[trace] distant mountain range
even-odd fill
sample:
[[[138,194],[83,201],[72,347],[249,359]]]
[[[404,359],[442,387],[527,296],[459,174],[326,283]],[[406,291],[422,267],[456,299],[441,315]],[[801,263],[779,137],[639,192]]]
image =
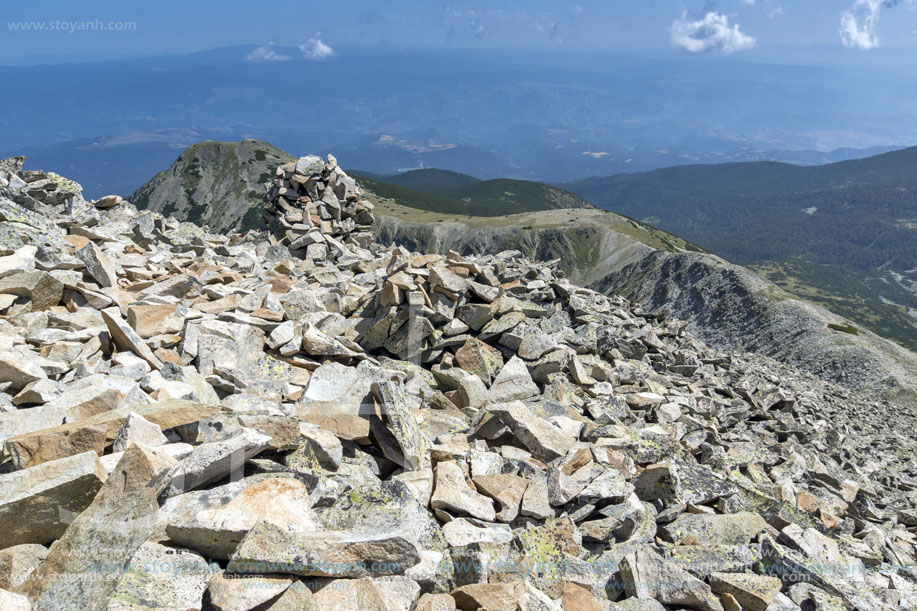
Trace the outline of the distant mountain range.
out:
[[[134,192],[129,199],[139,207],[208,226],[215,231],[260,229],[265,185],[273,179],[274,168],[295,157],[268,143],[250,138],[240,142],[203,141],[188,147],[169,166]],[[444,214],[478,216],[496,216],[556,209],[593,208],[590,204],[575,194],[557,187],[535,182],[505,179],[482,181],[472,176],[429,168],[388,176],[353,173],[362,187],[378,198],[398,201],[401,205]]]
[[[298,52],[277,50],[290,61],[246,62],[254,47],[238,46],[191,54],[50,65],[0,66],[0,80],[16,84],[16,95],[0,96],[0,155],[27,154],[31,168],[58,167],[82,183],[89,197],[134,190],[188,146],[203,140],[263,139],[284,150],[334,154],[343,166],[388,175],[406,168],[437,167],[486,179],[501,178],[563,182],[690,163],[774,160],[814,165],[869,155],[917,141],[917,126],[905,118],[917,115],[909,73],[897,78],[876,75],[856,65],[837,67],[750,63],[736,58],[688,58],[675,54],[664,56],[515,51],[433,52],[343,50],[325,61],[308,61]]]

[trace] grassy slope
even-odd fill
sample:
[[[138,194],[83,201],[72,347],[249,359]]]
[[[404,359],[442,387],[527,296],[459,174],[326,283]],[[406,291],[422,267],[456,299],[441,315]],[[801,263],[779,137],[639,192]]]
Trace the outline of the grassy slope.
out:
[[[653,248],[675,252],[680,251],[706,252],[701,248],[674,235],[645,223],[617,214],[593,208],[579,209],[562,209],[497,216],[474,216],[424,209],[409,205],[400,199],[393,199],[368,188],[364,192],[364,196],[375,204],[377,211],[381,214],[414,223],[433,224],[448,222],[460,223],[470,228],[493,228],[516,227],[525,230],[560,229],[583,223],[595,224],[631,237]]]

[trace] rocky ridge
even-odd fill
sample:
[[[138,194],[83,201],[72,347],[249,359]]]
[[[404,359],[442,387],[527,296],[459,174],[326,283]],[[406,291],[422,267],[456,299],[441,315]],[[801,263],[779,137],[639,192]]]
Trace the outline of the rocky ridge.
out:
[[[589,208],[548,210],[503,216],[473,217],[456,213],[438,213],[399,204],[425,205],[427,194],[405,191],[410,202],[395,201],[371,190],[382,183],[369,182],[362,199],[374,205],[372,232],[377,241],[429,253],[493,254],[506,250],[519,250],[532,260],[556,263],[573,282],[612,295],[620,295],[648,309],[668,309],[674,316],[689,323],[689,330],[714,348],[761,353],[855,390],[872,392],[907,409],[917,409],[917,355],[809,301],[790,294],[746,268],[730,264],[665,231],[613,213]],[[202,142],[188,148],[171,166],[138,190],[130,199],[139,207],[154,210],[184,221],[207,224],[212,230],[224,233],[234,228],[262,229],[263,187],[270,185],[277,166],[292,161],[292,156],[263,141],[245,140],[241,142]],[[310,226],[294,220],[273,228],[278,237],[313,239],[294,233]],[[289,190],[291,173],[276,186]],[[294,200],[300,194],[285,190]]]
[[[905,609],[917,606],[914,444],[906,434],[917,424],[915,415],[764,357],[712,350],[661,311],[644,311],[625,300],[573,285],[559,270],[509,251],[483,256],[420,254],[366,240],[373,213],[333,161],[307,157],[279,168],[265,208],[270,232],[220,235],[137,208],[115,195],[86,203],[76,184],[49,173],[22,171],[22,158],[0,161],[0,514],[0,609],[538,609]]]
[[[709,344],[725,349],[763,354],[812,373],[823,379],[889,399],[905,409],[917,409],[917,355],[895,343],[862,328],[816,304],[796,298],[748,269],[707,254],[653,251],[641,260],[633,261],[591,286],[603,292],[621,295],[650,309],[666,308],[675,317],[688,323],[688,330]]]

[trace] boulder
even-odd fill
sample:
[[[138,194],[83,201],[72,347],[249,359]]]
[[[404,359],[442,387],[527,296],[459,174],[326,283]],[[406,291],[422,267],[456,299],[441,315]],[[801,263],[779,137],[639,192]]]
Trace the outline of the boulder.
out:
[[[88,508],[74,517],[73,521],[51,549],[47,558],[31,575],[22,588],[22,592],[29,596],[36,607],[62,610],[106,607],[111,600],[121,579],[123,567],[154,531],[158,507],[157,496],[168,483],[170,474],[177,466],[177,462],[150,449],[134,446],[125,452],[115,471],[110,475]]]
[[[33,467],[0,475],[0,520],[5,526],[0,532],[0,549],[25,544],[49,544],[62,536],[73,518],[89,506],[108,477],[95,452],[86,452],[43,463]]]
[[[44,546],[39,544],[19,544],[0,550],[0,588],[16,592],[32,573],[46,558],[49,550]]]
[[[59,304],[63,294],[63,283],[47,272],[36,270],[13,274],[0,278],[0,295],[7,294],[30,300],[32,311],[43,311]]]
[[[169,497],[193,490],[229,475],[233,477],[241,477],[245,462],[267,448],[272,440],[269,436],[244,428],[226,439],[202,444],[194,448],[191,454],[181,460],[164,492],[164,496]]]
[[[219,407],[203,405],[185,401],[175,401],[143,405],[107,411],[73,422],[13,437],[5,441],[5,449],[18,469],[23,469],[56,459],[91,450],[100,455],[115,440],[125,421],[131,413],[135,413],[160,426],[163,430],[194,422],[208,417],[219,411]]]
[[[310,532],[318,528],[310,507],[309,491],[301,481],[290,476],[265,474],[254,476],[207,490],[189,492],[169,498],[162,506],[160,518],[170,539],[180,545],[195,551],[208,558],[227,561],[248,531],[259,521],[265,521],[281,528],[299,532]]]
[[[114,343],[118,349],[134,353],[149,363],[152,368],[157,370],[162,368],[163,363],[153,352],[144,341],[122,317],[119,308],[113,307],[100,311]]]
[[[294,578],[283,576],[269,576],[249,575],[239,576],[217,572],[211,579],[207,588],[208,597],[210,608],[216,611],[248,611],[261,608],[278,598],[295,582]]]
[[[767,611],[782,587],[780,579],[770,576],[747,573],[714,573],[710,575],[709,582],[713,592],[722,595],[731,595],[743,610],[754,611]]]
[[[535,457],[545,461],[551,461],[564,455],[576,443],[576,438],[566,433],[549,422],[531,412],[523,403],[518,401],[489,406],[488,411],[494,415],[510,428],[516,437]]]
[[[96,282],[99,286],[105,288],[116,287],[118,278],[116,267],[109,257],[92,241],[88,241],[83,247],[75,251],[74,256],[84,263],[89,274]]]
[[[454,512],[471,516],[492,523],[497,516],[492,501],[471,488],[465,480],[464,472],[455,462],[439,462],[435,468],[435,487],[430,503],[431,508]]]
[[[131,611],[176,609],[191,610],[203,609],[204,594],[213,571],[218,570],[217,566],[209,564],[202,556],[187,550],[168,547],[148,540],[140,546],[131,558],[108,603],[107,611]]]
[[[721,515],[717,514],[683,514],[674,521],[660,527],[660,537],[664,540],[678,544],[690,537],[692,541],[702,545],[744,545],[749,543],[763,530],[768,530],[768,525],[760,515],[747,512]]]
[[[228,568],[232,572],[254,574],[281,573],[304,576],[344,578],[400,574],[420,562],[419,551],[415,543],[399,535],[354,536],[346,532],[320,531],[305,533],[292,532],[261,520],[244,537],[231,558]]]
[[[653,552],[641,550],[626,556],[621,564],[620,572],[624,589],[628,595],[641,599],[653,599],[665,605],[681,605],[704,611],[723,611],[722,605],[713,594],[709,585],[672,565]]]

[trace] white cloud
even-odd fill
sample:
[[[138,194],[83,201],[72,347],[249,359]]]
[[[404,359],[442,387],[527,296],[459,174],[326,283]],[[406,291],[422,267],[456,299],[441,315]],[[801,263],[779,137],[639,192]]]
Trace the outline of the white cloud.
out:
[[[881,9],[894,7],[902,2],[902,0],[857,0],[852,8],[842,14],[840,29],[841,41],[846,47],[867,50],[879,46],[880,41],[876,31],[880,16]]]
[[[303,44],[299,45],[300,50],[307,59],[325,59],[335,54],[334,49],[325,43],[319,37],[321,33],[317,33],[316,35],[310,38]]]
[[[739,24],[729,25],[729,19],[726,15],[712,11],[707,13],[703,19],[697,20],[689,20],[686,13],[672,24],[670,31],[670,38],[673,45],[693,53],[698,53],[718,50],[725,54],[754,48],[756,44],[756,39],[741,32]]]
[[[274,43],[273,42],[260,46],[245,56],[245,61],[250,62],[277,61],[286,61],[291,59],[291,56],[280,54],[273,50]]]

